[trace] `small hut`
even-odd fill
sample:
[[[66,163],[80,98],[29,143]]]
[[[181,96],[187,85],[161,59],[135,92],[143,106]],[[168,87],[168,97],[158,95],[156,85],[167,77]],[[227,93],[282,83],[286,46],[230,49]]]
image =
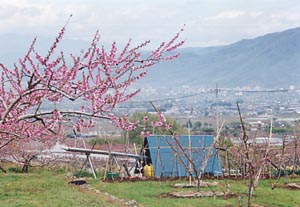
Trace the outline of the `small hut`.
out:
[[[204,174],[208,174],[213,176],[217,176],[222,175],[222,169],[221,162],[218,155],[218,152],[213,144],[214,144],[214,136],[201,135],[187,136],[185,135],[174,138],[171,136],[156,135],[145,138],[143,147],[142,152],[144,158],[142,164],[144,166],[148,164],[152,164],[154,171],[154,177],[182,177],[189,176],[189,172],[193,171],[190,163],[188,160],[188,158],[192,160],[196,167],[199,172],[202,167],[204,167]],[[179,141],[173,140],[175,139]]]

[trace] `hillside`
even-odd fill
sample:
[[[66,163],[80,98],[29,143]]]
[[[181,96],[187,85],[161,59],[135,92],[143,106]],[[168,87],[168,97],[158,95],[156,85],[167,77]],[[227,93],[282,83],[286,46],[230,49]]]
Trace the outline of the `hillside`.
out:
[[[176,85],[191,85],[201,87],[213,87],[217,84],[222,87],[254,86],[258,85],[265,88],[286,88],[290,85],[300,86],[300,28],[296,28],[281,32],[269,34],[252,39],[242,40],[233,44],[223,46],[203,48],[185,48],[181,50],[181,57],[175,61],[162,64],[157,66],[155,70],[151,71],[144,84],[158,85],[168,87]]]

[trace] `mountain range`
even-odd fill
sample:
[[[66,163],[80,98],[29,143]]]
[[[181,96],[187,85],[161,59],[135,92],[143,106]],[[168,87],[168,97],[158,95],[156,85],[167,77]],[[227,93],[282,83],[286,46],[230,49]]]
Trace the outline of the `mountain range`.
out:
[[[287,88],[291,85],[300,86],[300,28],[294,28],[282,32],[272,33],[252,39],[245,39],[229,45],[212,47],[198,48],[185,48],[180,50],[181,56],[177,59],[173,61],[160,64],[156,67],[155,71],[151,71],[150,75],[146,79],[146,84],[156,85],[164,85],[165,87],[185,85],[200,87],[205,87],[214,88],[217,84],[221,87],[240,87],[251,86],[249,87],[259,86],[262,88]]]
[[[287,88],[291,85],[300,86],[300,28],[294,28],[285,31],[267,34],[253,39],[244,39],[232,44],[212,47],[201,47],[183,48],[179,50],[181,55],[178,59],[171,61],[162,63],[149,70],[149,75],[143,80],[139,84],[144,87],[149,86],[156,88],[161,88],[178,87],[184,85],[195,87],[214,88],[217,83],[219,87],[232,87],[259,86],[263,88]],[[25,44],[22,35],[2,35],[0,38],[0,44],[2,48],[0,52],[0,62],[14,62],[30,45],[30,41]],[[64,43],[69,50],[81,46],[86,47],[90,43],[82,41],[70,40]],[[43,42],[51,43],[51,41],[44,40]],[[46,46],[43,43],[40,47]]]

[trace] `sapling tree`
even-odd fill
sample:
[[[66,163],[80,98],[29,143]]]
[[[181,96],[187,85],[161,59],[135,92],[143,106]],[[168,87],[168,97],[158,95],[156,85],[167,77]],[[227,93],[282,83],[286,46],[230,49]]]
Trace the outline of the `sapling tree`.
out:
[[[258,185],[263,170],[266,166],[270,164],[271,160],[270,153],[270,141],[272,137],[272,118],[271,121],[270,128],[270,132],[265,144],[259,146],[256,142],[256,135],[250,140],[245,126],[242,117],[239,105],[237,102],[237,106],[242,129],[242,134],[240,147],[237,148],[233,147],[231,148],[231,152],[237,156],[242,158],[244,167],[243,174],[247,177],[249,181],[248,186],[248,195],[247,206],[250,207],[252,203],[252,200],[254,191]]]
[[[49,155],[49,151],[51,147],[55,144],[57,140],[53,138],[54,139],[45,139],[45,137],[24,137],[21,139],[15,140],[5,147],[5,149],[2,154],[3,155],[10,160],[12,160],[19,164],[21,168],[21,172],[24,173],[28,173],[29,167],[33,166],[32,165],[32,161],[35,161],[34,165],[37,166],[42,166],[45,160],[40,158],[46,157],[45,156]]]
[[[127,90],[132,84],[147,75],[147,69],[160,62],[174,59],[180,55],[175,50],[185,42],[178,40],[182,29],[169,41],[161,43],[155,50],[145,53],[150,41],[146,41],[134,47],[130,39],[121,49],[115,41],[108,50],[104,46],[99,46],[100,34],[96,32],[89,47],[78,54],[67,55],[62,51],[58,51],[58,46],[61,42],[66,31],[67,22],[60,31],[46,55],[37,51],[38,38],[34,38],[26,54],[11,68],[0,63],[0,153],[2,153],[8,145],[28,139],[48,140],[59,136],[65,122],[72,122],[74,132],[80,132],[83,128],[92,126],[94,119],[105,119],[109,120],[118,127],[131,131],[137,126],[137,122],[130,122],[126,116],[117,116],[114,112],[117,105],[127,101],[137,94],[140,90],[131,91]],[[52,108],[46,106],[50,104],[54,105],[62,102],[77,102],[79,107],[74,109]]]
[[[202,151],[198,151],[192,150],[191,146],[188,147],[188,149],[181,143],[178,136],[173,129],[171,125],[164,116],[155,105],[151,102],[152,106],[159,116],[159,120],[150,124],[154,127],[155,126],[163,128],[167,130],[172,137],[172,141],[166,140],[166,141],[171,148],[175,155],[179,155],[178,157],[179,161],[185,169],[189,175],[190,179],[190,185],[193,178],[193,182],[197,184],[198,191],[200,191],[200,187],[201,181],[205,172],[209,159],[211,159],[214,153],[214,149],[216,144],[218,143],[221,130],[224,124],[224,121],[219,129],[217,129],[216,137],[214,139],[213,143],[209,147],[205,147],[205,143],[202,142],[203,146],[199,145],[204,149]],[[147,132],[142,131],[140,136],[145,137],[151,135],[151,131],[145,131]],[[197,154],[202,155],[197,160],[192,154]],[[198,168],[197,162],[202,163]],[[214,191],[212,190],[213,194],[215,195]]]

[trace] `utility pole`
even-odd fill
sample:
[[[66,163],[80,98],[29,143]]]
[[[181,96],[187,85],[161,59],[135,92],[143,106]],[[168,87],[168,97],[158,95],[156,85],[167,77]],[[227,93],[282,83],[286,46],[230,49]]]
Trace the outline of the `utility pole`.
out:
[[[192,182],[192,178],[191,174],[192,170],[192,162],[191,164],[192,156],[192,151],[191,136],[191,116],[193,112],[193,108],[192,107],[190,114],[188,122],[188,135],[189,139],[188,139],[189,155],[189,160],[190,158],[189,165],[189,170],[190,174],[189,179],[189,183],[191,186]]]
[[[216,89],[215,91],[216,95],[215,93],[216,97],[216,134],[218,134],[219,128],[219,102],[218,98],[219,100],[218,96],[219,92],[218,84],[216,84]]]

